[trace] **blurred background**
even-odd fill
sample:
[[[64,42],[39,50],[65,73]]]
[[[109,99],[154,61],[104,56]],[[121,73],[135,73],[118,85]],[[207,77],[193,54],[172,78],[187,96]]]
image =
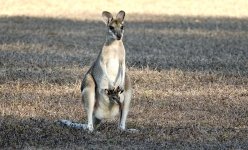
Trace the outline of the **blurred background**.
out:
[[[0,15],[11,15],[9,16],[18,15],[36,16],[63,17],[69,18],[88,19],[96,19],[84,14],[98,15],[104,10],[107,10],[112,12],[116,12],[120,10],[125,10],[129,14],[137,13],[138,14],[168,15],[196,16],[215,16],[238,17],[247,17],[248,15],[247,11],[248,5],[248,0],[154,0],[99,0],[41,0],[1,0],[0,3],[1,8]]]

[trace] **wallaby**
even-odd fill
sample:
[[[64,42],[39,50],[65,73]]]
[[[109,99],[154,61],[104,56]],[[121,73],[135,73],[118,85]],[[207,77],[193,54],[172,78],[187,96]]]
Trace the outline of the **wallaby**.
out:
[[[121,11],[117,14],[116,18],[113,18],[112,14],[104,10],[102,13],[103,20],[107,27],[107,34],[105,43],[96,60],[84,76],[81,87],[82,95],[82,99],[84,106],[85,111],[86,109],[88,124],[80,124],[72,123],[66,120],[62,120],[61,122],[69,126],[77,127],[87,129],[92,132],[96,126],[100,124],[101,120],[115,117],[120,112],[119,130],[126,130],[126,121],[129,109],[130,102],[131,98],[132,90],[130,79],[126,72],[125,57],[125,49],[122,41],[124,30],[124,24],[125,12]],[[133,131],[136,129],[129,129]]]

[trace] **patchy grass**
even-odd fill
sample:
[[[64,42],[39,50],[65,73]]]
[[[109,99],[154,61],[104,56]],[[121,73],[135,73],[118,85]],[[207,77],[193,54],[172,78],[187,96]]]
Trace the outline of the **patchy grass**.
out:
[[[127,127],[140,129],[140,133],[120,133],[117,129],[117,120],[105,121],[96,132],[90,134],[85,131],[65,128],[55,123],[57,119],[68,119],[79,122],[85,122],[86,115],[82,108],[80,90],[80,85],[83,75],[95,59],[105,40],[105,31],[104,24],[98,20],[80,20],[77,15],[67,19],[56,16],[48,17],[42,13],[40,17],[32,17],[31,13],[24,16],[13,16],[10,12],[10,16],[0,16],[0,148],[31,149],[74,149],[201,149],[245,149],[248,145],[248,65],[248,19],[242,18],[220,17],[202,17],[170,16],[163,14],[150,14],[145,17],[141,14],[128,14],[124,41],[127,52],[127,62],[134,89],[132,104],[128,118]],[[85,13],[83,17],[89,17]]]

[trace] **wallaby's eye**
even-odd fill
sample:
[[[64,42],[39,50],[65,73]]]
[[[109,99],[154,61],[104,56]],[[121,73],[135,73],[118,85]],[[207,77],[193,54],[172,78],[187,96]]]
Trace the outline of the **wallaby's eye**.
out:
[[[113,26],[109,26],[110,31],[111,30],[114,30],[114,27]]]
[[[124,26],[119,27],[121,28],[122,31],[124,28]]]

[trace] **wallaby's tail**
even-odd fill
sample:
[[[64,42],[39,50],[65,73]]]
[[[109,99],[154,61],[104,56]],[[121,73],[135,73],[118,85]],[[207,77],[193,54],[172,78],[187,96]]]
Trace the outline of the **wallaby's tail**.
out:
[[[66,126],[71,128],[80,129],[87,129],[87,124],[75,123],[71,121],[67,120],[60,120],[58,121],[60,125]]]

